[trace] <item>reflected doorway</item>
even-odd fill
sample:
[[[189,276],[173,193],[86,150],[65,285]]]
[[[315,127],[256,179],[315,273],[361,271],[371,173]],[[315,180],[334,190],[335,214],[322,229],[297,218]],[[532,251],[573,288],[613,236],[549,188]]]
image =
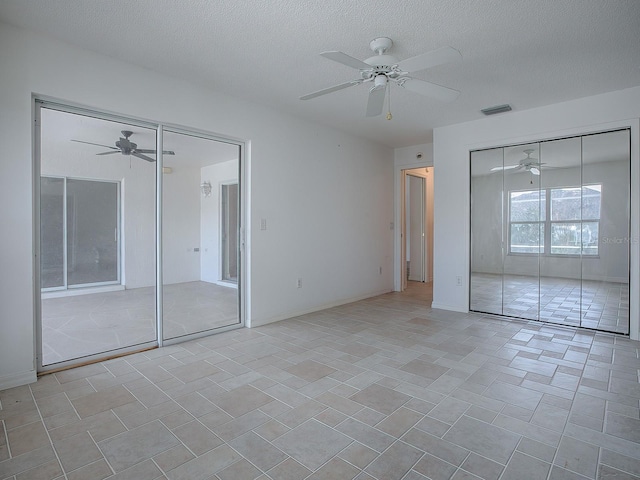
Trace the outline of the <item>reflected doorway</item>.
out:
[[[402,207],[401,217],[402,221],[401,263],[402,291],[409,289],[414,293],[430,299],[432,294],[433,234],[433,167],[420,167],[402,171],[403,178]]]
[[[238,183],[221,185],[221,248],[222,266],[221,281],[228,282],[237,285],[238,279],[238,207]]]
[[[110,181],[95,181],[65,177],[41,176],[40,188],[41,208],[40,236],[43,247],[40,257],[41,267],[41,283],[43,291],[50,292],[82,287],[115,284],[119,281],[120,248],[119,243],[119,214],[120,192],[119,183]]]

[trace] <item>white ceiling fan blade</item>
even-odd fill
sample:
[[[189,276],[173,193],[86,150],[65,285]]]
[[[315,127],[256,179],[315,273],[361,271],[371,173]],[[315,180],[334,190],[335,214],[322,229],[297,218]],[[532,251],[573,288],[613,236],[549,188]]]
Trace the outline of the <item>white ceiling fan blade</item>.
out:
[[[509,166],[502,166],[494,167],[489,171],[501,171],[505,170],[516,169],[521,167],[521,165],[511,165]]]
[[[454,48],[447,46],[419,55],[409,58],[399,62],[398,67],[405,72],[413,72],[422,70],[445,63],[460,61],[462,58],[461,54]]]
[[[311,93],[300,97],[300,100],[306,100],[330,93],[355,85],[363,82],[360,80],[354,80],[349,82],[348,82],[331,87]]]
[[[444,102],[449,102],[455,100],[458,96],[460,92],[450,88],[441,86],[436,84],[413,78],[409,78],[404,82],[399,84],[408,90],[427,96],[431,97]]]
[[[361,70],[366,70],[371,69],[371,66],[358,59],[357,59],[339,51],[329,51],[323,52],[320,55],[324,57],[347,66]]]
[[[369,94],[367,106],[366,116],[369,117],[377,116],[381,114],[383,109],[386,89],[385,85],[379,87],[375,87],[371,89]]]
[[[99,153],[95,154],[97,155],[105,155],[121,153],[121,151],[119,150],[114,150],[112,151],[105,152]]]

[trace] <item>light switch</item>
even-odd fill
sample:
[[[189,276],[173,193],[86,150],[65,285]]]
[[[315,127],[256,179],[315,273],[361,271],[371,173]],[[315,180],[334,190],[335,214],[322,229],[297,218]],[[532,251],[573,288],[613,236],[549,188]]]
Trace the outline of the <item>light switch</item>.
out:
[[[262,218],[260,222],[260,230],[267,230],[267,220],[264,218]]]

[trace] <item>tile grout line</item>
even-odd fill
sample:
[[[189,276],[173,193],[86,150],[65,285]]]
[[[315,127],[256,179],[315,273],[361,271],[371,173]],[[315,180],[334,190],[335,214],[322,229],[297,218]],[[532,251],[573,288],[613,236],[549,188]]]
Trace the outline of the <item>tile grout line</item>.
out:
[[[8,430],[6,425],[6,421],[4,419],[2,420],[4,433],[5,440],[5,444],[6,444],[9,457],[4,461],[9,460],[13,457],[11,453],[11,448],[9,443],[8,434]]]
[[[595,478],[601,478],[601,475],[599,475],[601,472],[601,468],[603,464],[601,462],[602,457],[603,453],[603,447],[598,447],[598,456],[596,466]]]
[[[42,425],[49,440],[50,445],[54,453],[56,459],[63,473],[64,479],[68,480],[67,473],[65,468],[60,459],[59,455],[50,435],[49,431],[46,427],[43,417],[34,395],[31,385],[29,385],[29,391],[41,421]],[[66,398],[71,403],[65,391],[64,393]],[[55,381],[58,381],[57,376]]]
[[[571,406],[569,410],[569,414],[565,423],[562,430],[561,434],[560,441],[555,449],[547,477],[547,480],[550,480],[553,470],[554,465],[556,465],[556,460],[561,447],[563,438],[571,438],[565,434],[570,419],[576,397],[582,379],[584,375],[584,370],[587,365],[589,355],[587,353],[587,357],[582,367],[580,378],[577,385],[575,390],[571,399]],[[593,345],[592,341],[589,348],[589,353]],[[599,458],[596,467],[596,473],[599,463]],[[577,472],[573,472],[573,470],[567,469],[567,470],[577,474]],[[599,445],[598,447],[600,452]],[[604,430],[604,424],[603,427]]]
[[[106,456],[98,444],[93,437],[93,436],[88,430],[87,432],[96,447],[102,456],[104,460],[107,465],[111,470],[113,475],[117,474],[116,473],[115,470],[108,460]],[[95,463],[99,461],[98,459],[96,462],[91,463]],[[83,467],[79,467],[79,468],[83,468],[84,466]]]

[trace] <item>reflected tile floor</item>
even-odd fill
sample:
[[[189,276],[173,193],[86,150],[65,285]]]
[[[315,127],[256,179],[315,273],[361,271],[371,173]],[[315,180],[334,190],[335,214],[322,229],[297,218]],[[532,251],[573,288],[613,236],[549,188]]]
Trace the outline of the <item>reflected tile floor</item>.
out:
[[[156,340],[155,301],[155,286],[126,290],[46,299],[42,299],[43,351],[43,364],[47,365]],[[238,289],[197,281],[165,285],[163,306],[165,338],[172,338],[209,329],[238,323]]]
[[[541,277],[539,284],[537,277],[510,275],[503,276],[494,274],[474,273],[471,277],[471,286],[472,292],[471,309],[479,312],[503,314],[509,316],[528,319],[538,319],[538,312],[540,321],[625,334],[629,334],[629,284],[609,282],[586,281],[547,277]]]
[[[43,376],[37,383],[0,392],[0,479],[76,480],[80,479],[299,480],[540,479],[640,479],[640,384],[638,380],[640,344],[623,337],[563,327],[430,309],[430,299],[413,289],[408,294],[393,293],[252,329],[239,329],[200,339]]]

